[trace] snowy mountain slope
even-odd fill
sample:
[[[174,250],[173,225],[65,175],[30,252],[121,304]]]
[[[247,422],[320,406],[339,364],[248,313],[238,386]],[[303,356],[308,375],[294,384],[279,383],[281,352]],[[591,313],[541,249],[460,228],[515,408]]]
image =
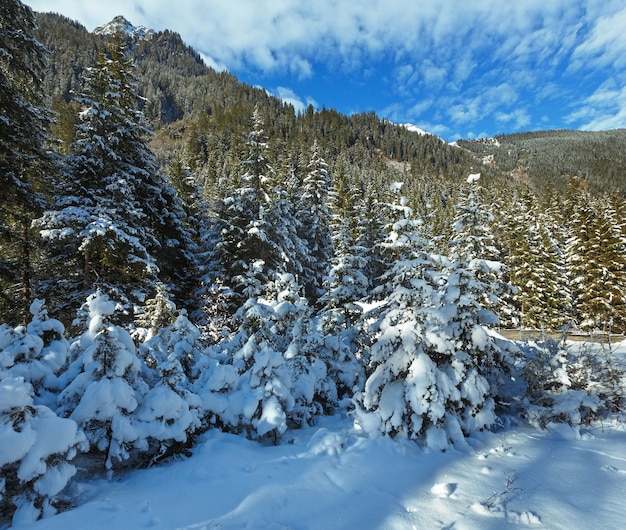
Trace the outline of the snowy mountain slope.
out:
[[[420,135],[430,135],[433,133],[430,133],[412,124],[408,123],[402,125],[408,130],[412,132],[414,132]]]
[[[113,20],[106,24],[98,27],[94,29],[93,33],[99,35],[112,35],[120,32],[130,36],[135,40],[144,39],[148,40],[152,38],[156,32],[143,26],[133,26],[127,19],[122,16],[116,16]]]

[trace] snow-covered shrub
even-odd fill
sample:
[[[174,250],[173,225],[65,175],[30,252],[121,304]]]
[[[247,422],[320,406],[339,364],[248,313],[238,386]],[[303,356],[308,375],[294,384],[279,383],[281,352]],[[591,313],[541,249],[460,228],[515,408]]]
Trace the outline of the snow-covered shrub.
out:
[[[58,385],[57,376],[67,363],[69,354],[69,344],[64,335],[64,326],[60,321],[48,317],[43,301],[36,300],[30,305],[31,321],[25,326],[19,326],[14,329],[4,325],[0,333],[0,352],[2,366],[7,367],[13,376],[22,378],[33,386],[35,403],[45,405],[54,408],[58,391]]]
[[[144,433],[138,438],[147,441],[141,450],[158,459],[179,449],[185,449],[191,442],[195,434],[201,430],[203,414],[201,399],[191,389],[199,374],[199,365],[206,366],[200,362],[204,356],[199,341],[201,332],[189,321],[184,308],[172,324],[159,328],[154,335],[139,347],[145,362],[144,369],[151,387],[143,402],[136,412],[136,416],[139,422],[136,427]]]
[[[142,312],[135,318],[135,322],[140,328],[133,334],[143,342],[153,337],[160,330],[170,325],[174,322],[176,313],[176,305],[171,300],[166,286],[162,283],[158,282],[156,288],[156,292],[153,298],[147,300],[142,309]]]
[[[134,343],[129,333],[121,327],[111,324],[109,319],[115,313],[116,305],[106,295],[98,292],[88,297],[85,309],[88,313],[88,329],[73,343],[71,348],[76,357],[66,375],[68,385],[61,393],[58,400],[58,414],[74,419],[86,435],[92,449],[104,455],[106,468],[111,469],[114,460],[122,461],[129,458],[131,450],[146,447],[146,441],[140,438],[141,434],[133,414],[149,389],[141,376],[141,363]]]
[[[325,363],[327,372],[325,385],[332,385],[336,398],[336,407],[351,408],[353,395],[363,386],[365,378],[362,361],[356,357],[359,346],[359,331],[355,326],[343,330],[339,330],[334,334],[329,334],[322,329],[321,333],[323,341],[319,348],[318,356]]]
[[[46,406],[33,404],[33,387],[21,377],[14,377],[5,372],[0,374],[0,507],[1,518],[12,517],[15,524],[36,520],[41,516],[55,513],[54,498],[66,485],[76,471],[71,462],[78,450],[85,450],[87,446],[84,435],[73,420],[58,417]]]
[[[147,367],[156,373],[159,365],[172,357],[177,359],[184,371],[186,378],[193,382],[198,376],[198,369],[197,365],[203,356],[203,348],[200,341],[201,331],[191,322],[187,316],[186,310],[182,309],[172,324],[162,327],[149,339],[139,347]],[[155,382],[161,377],[157,376]]]
[[[316,416],[334,410],[337,404],[337,391],[333,380],[328,377],[327,365],[320,357],[322,338],[314,328],[311,309],[305,297],[299,295],[299,288],[292,274],[276,274],[275,280],[267,286],[266,291],[269,303],[273,309],[275,324],[273,330],[276,335],[274,343],[277,350],[283,353],[285,363],[291,379],[291,392],[294,402],[293,408],[286,413],[289,426],[300,426],[312,423]]]
[[[322,344],[321,337],[312,330],[309,315],[302,315],[295,324],[291,332],[292,340],[284,355],[285,360],[291,377],[292,393],[294,404],[293,408],[288,414],[288,424],[298,427],[313,423],[315,417],[334,411],[338,404],[337,391],[334,380],[329,377],[327,365],[320,357],[320,352]]]
[[[266,438],[277,441],[287,428],[287,413],[293,409],[294,402],[291,392],[291,379],[283,354],[278,348],[279,337],[275,334],[276,314],[271,304],[264,300],[251,297],[235,314],[233,321],[237,328],[237,333],[217,346],[203,358],[198,368],[199,376],[193,387],[202,400],[205,415],[210,423],[220,426],[228,431],[241,432],[254,439]]]
[[[138,422],[136,426],[140,433],[139,440],[144,440],[145,444],[139,447],[145,454],[152,455],[153,461],[175,452],[177,448],[188,447],[193,439],[193,435],[201,429],[201,401],[199,397],[189,390],[189,382],[178,359],[173,353],[168,359],[159,363],[158,368],[160,380],[154,387],[149,390],[142,403],[136,412]]]
[[[534,426],[541,428],[552,422],[560,422],[575,425],[586,423],[611,413],[624,411],[625,399],[626,377],[623,370],[615,364],[610,346],[597,342],[571,343],[561,340],[547,339],[539,342],[528,342],[524,348],[526,360],[521,370],[521,375],[526,384],[526,392],[519,400],[522,415]]]

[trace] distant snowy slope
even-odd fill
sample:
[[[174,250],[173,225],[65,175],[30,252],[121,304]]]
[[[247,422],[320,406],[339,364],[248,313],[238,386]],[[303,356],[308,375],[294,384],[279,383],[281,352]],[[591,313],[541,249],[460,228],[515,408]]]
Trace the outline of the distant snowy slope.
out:
[[[420,128],[412,124],[408,123],[402,125],[408,130],[412,132],[414,132],[420,135],[431,135],[436,136],[431,133]]]

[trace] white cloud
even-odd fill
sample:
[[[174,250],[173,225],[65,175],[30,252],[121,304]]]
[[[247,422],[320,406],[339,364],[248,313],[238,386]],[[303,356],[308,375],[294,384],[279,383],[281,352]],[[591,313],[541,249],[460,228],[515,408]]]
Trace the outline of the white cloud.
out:
[[[496,112],[494,116],[497,123],[509,125],[513,126],[513,130],[521,130],[528,126],[531,122],[531,118],[529,113],[526,109],[518,108],[510,112]]]
[[[222,71],[227,70],[227,66],[217,61],[213,58],[201,52],[199,52],[200,55],[205,64],[210,67],[217,71]]]
[[[590,60],[602,66],[610,65],[616,68],[623,68],[626,64],[626,31],[626,6],[620,10],[600,17],[596,20],[588,37],[575,48],[573,55],[576,68],[583,68]]]
[[[617,85],[614,80],[609,80],[601,85],[597,90],[584,100],[578,108],[567,117],[567,120],[583,130],[605,130],[621,128],[626,128],[626,87]]]
[[[564,14],[579,11],[568,6],[579,4],[570,0],[527,0],[515,3],[490,0],[460,3],[455,0],[440,0],[436,2],[407,2],[403,0],[366,0],[362,2],[338,2],[334,0],[318,0],[307,3],[295,0],[178,0],[174,4],[169,0],[109,0],[103,3],[86,2],[82,0],[26,0],[36,10],[54,10],[79,19],[91,29],[122,13],[134,24],[160,29],[169,28],[180,32],[188,43],[203,51],[219,63],[235,67],[245,63],[263,70],[290,68],[294,57],[299,62],[312,58],[334,58],[339,66],[356,66],[366,56],[394,48],[398,54],[449,59],[461,52],[487,48],[493,46],[519,54],[541,51],[548,52],[564,31],[554,29],[563,27]]]
[[[287,104],[291,104],[294,108],[296,113],[304,112],[309,105],[313,105],[314,108],[317,107],[317,102],[313,99],[309,97],[305,98],[304,100],[294,92],[291,88],[283,87],[278,86],[273,94]]]

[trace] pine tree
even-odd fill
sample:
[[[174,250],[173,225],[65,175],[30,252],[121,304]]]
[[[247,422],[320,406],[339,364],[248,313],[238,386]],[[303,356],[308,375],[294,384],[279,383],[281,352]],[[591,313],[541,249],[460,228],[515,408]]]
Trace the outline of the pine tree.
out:
[[[365,298],[368,293],[368,280],[365,274],[367,261],[364,256],[365,250],[359,243],[359,233],[360,223],[358,208],[359,201],[355,190],[351,190],[345,178],[338,180],[331,195],[333,199],[333,214],[331,220],[332,237],[334,250],[334,256],[329,260],[330,270],[324,280],[324,288],[325,292],[320,301],[323,305],[322,327],[330,334],[334,334],[351,327],[359,320],[362,311],[357,302]]]
[[[69,344],[64,335],[65,330],[63,324],[58,320],[49,318],[41,300],[36,300],[30,305],[31,321],[25,326],[18,326],[13,329],[9,329],[0,342],[0,350],[2,354],[2,365],[9,368],[10,373],[15,377],[20,377],[28,384],[32,385],[34,401],[36,405],[45,405],[51,408],[56,408],[56,401],[59,391],[58,376],[62,370],[66,369],[69,358]]]
[[[599,200],[596,208],[598,212],[598,224],[595,234],[596,242],[593,253],[598,261],[598,267],[590,270],[588,290],[594,294],[587,303],[594,316],[594,320],[598,323],[598,328],[608,332],[619,332],[626,329],[626,257],[624,240],[621,235],[622,228],[616,212],[607,201]]]
[[[434,338],[436,320],[434,313],[438,305],[436,288],[439,278],[435,261],[428,248],[431,242],[422,236],[423,223],[415,218],[404,196],[392,205],[396,217],[389,227],[389,233],[381,247],[396,258],[393,267],[381,277],[387,295],[369,332],[372,338],[367,364],[367,379],[364,389],[355,396],[357,420],[367,432],[379,432],[390,435],[405,435],[412,439],[423,440],[429,447],[446,448],[449,440],[455,441],[463,437],[455,415],[460,397],[456,379],[451,379],[449,365],[453,363],[447,358],[441,358],[436,348],[446,340]],[[394,189],[399,192],[397,184]]]
[[[246,282],[253,272],[262,285],[272,280],[275,274],[287,272],[298,276],[302,271],[302,263],[305,252],[297,231],[297,221],[285,187],[268,159],[268,143],[261,114],[257,106],[253,115],[253,127],[246,141],[246,157],[242,163],[238,186],[228,191],[218,205],[216,230],[221,236],[216,245],[220,272],[227,271],[233,285],[233,298],[231,312],[246,301],[242,293],[246,288]]]
[[[85,436],[78,430],[75,421],[57,417],[49,407],[34,404],[32,386],[21,377],[14,377],[0,372],[0,509],[3,519],[11,517],[15,526],[35,521],[39,517],[56,513],[54,498],[67,484],[77,469],[71,462],[78,451],[86,450]]]
[[[597,313],[598,303],[602,306],[597,297],[602,295],[592,290],[598,287],[596,276],[602,276],[602,250],[600,246],[599,228],[600,220],[593,201],[586,190],[581,188],[576,196],[573,212],[570,218],[570,236],[566,244],[566,255],[569,273],[571,280],[573,295],[574,318],[580,327],[587,330],[600,329],[606,324]],[[601,291],[604,291],[604,287],[600,286]]]
[[[148,340],[154,336],[162,329],[170,325],[174,322],[176,313],[176,305],[172,302],[166,286],[159,281],[156,285],[156,292],[153,298],[147,300],[143,308],[143,312],[139,314],[136,320],[137,325],[142,329],[142,341]]]
[[[103,454],[105,469],[112,469],[115,460],[121,462],[127,459],[135,452],[147,449],[147,442],[140,427],[138,427],[135,412],[149,390],[141,373],[141,362],[132,339],[127,331],[111,322],[117,305],[107,295],[98,291],[87,299],[84,309],[88,314],[87,329],[72,346],[76,358],[62,378],[68,383],[59,396],[58,414],[74,420],[85,433],[93,451]]]
[[[190,390],[190,384],[176,352],[172,352],[164,359],[159,362],[157,368],[159,375],[158,381],[148,392],[136,412],[138,430],[142,431],[138,438],[146,441],[141,450],[152,456],[152,461],[158,460],[173,453],[179,448],[189,447],[196,433],[202,428],[201,413],[201,399]]]
[[[250,292],[247,300],[234,316],[234,320],[237,325],[237,331],[230,344],[225,345],[231,353],[232,363],[239,375],[236,393],[242,398],[234,400],[240,403],[235,429],[242,429],[252,438],[270,438],[277,441],[287,428],[287,414],[294,408],[294,400],[291,394],[291,377],[280,347],[284,342],[284,338],[277,334],[275,326],[279,323],[279,318],[271,303],[260,296],[261,290],[258,285],[257,295]]]
[[[31,222],[38,215],[45,205],[43,194],[47,185],[51,167],[50,158],[45,148],[48,141],[48,127],[51,121],[49,113],[43,106],[43,74],[46,63],[45,48],[33,37],[36,27],[35,15],[31,9],[17,0],[5,0],[0,9],[0,107],[2,111],[0,122],[0,188],[4,197],[0,206],[0,312],[6,321],[16,324],[27,316],[30,303],[33,274],[31,258],[34,237],[30,230]]]
[[[357,240],[357,244],[363,249],[362,257],[366,259],[364,272],[367,278],[371,290],[375,291],[379,285],[378,281],[381,276],[391,265],[385,261],[378,251],[377,246],[386,236],[384,229],[385,227],[385,214],[384,209],[385,201],[381,200],[373,190],[369,188],[363,188],[359,191],[365,196],[358,206],[358,217],[361,221],[361,224]]]
[[[296,208],[300,236],[306,247],[306,252],[302,282],[305,288],[305,293],[311,304],[315,304],[323,292],[322,286],[329,262],[333,254],[332,242],[330,232],[330,213],[329,209],[330,181],[327,164],[320,154],[317,141],[315,141],[310,152],[310,159],[307,166],[307,173],[303,180],[303,187],[301,196]]]
[[[565,247],[566,237],[564,231],[559,204],[557,200],[551,201],[552,205],[538,215],[540,230],[540,239],[541,247],[544,251],[542,265],[544,286],[542,290],[542,306],[544,310],[543,320],[547,329],[558,330],[571,321],[572,305],[572,299],[566,262]]]
[[[357,215],[357,197],[346,198],[345,192],[336,187],[334,192],[333,243],[336,252],[330,262],[330,270],[324,281],[325,292],[319,301],[323,306],[320,312],[319,326],[324,339],[324,343],[321,355],[327,366],[329,379],[335,385],[338,400],[352,398],[355,389],[363,380],[362,367],[355,356],[358,346],[358,328],[363,311],[359,302],[367,297],[369,284],[365,272],[366,263],[365,250],[357,243],[359,219]]]
[[[488,226],[492,216],[481,201],[478,182],[480,175],[469,175],[470,190],[457,206],[457,217],[453,225],[454,234],[450,242],[451,254],[447,264],[446,279],[441,288],[441,307],[438,313],[440,319],[439,328],[446,340],[446,348],[439,352],[449,356],[455,371],[462,400],[458,414],[463,432],[467,433],[487,427],[495,421],[493,397],[499,398],[511,368],[512,361],[508,351],[485,329],[498,323],[498,318],[491,309],[497,306],[499,295],[508,287],[499,277],[504,265],[494,259],[493,237]]]
[[[78,100],[82,107],[81,120],[68,162],[67,175],[56,196],[53,209],[46,212],[36,223],[42,234],[50,243],[51,263],[56,266],[60,277],[54,278],[46,289],[49,299],[61,300],[66,315],[97,286],[116,294],[117,298],[129,304],[136,296],[135,291],[148,293],[158,269],[155,256],[150,252],[159,245],[140,200],[147,201],[147,194],[142,193],[151,162],[142,136],[144,132],[134,105],[134,92],[130,74],[130,63],[124,58],[120,42],[107,53],[100,52],[97,65],[89,70],[85,91]]]
[[[230,307],[233,312],[246,301],[245,291],[248,287],[250,280],[264,285],[278,272],[286,272],[289,254],[282,245],[289,239],[285,235],[284,220],[275,214],[275,172],[268,159],[268,148],[261,111],[256,107],[253,116],[253,127],[246,142],[247,156],[242,165],[242,171],[238,187],[230,191],[218,205],[219,229],[222,238],[217,244],[217,251],[222,270],[227,271],[233,283],[233,300]]]
[[[505,260],[509,281],[517,290],[513,293],[503,293],[503,297],[511,299],[515,310],[515,325],[532,329],[558,330],[571,320],[571,308],[572,302],[565,256],[566,227],[561,214],[562,204],[558,196],[551,194],[545,195],[545,204],[530,190],[525,190],[520,198],[514,198],[506,208],[509,212],[500,232],[505,242]]]
[[[327,377],[328,370],[326,364],[320,357],[322,339],[313,327],[313,311],[306,298],[300,292],[301,290],[292,274],[284,273],[277,276],[265,289],[265,298],[272,307],[275,315],[275,324],[273,330],[275,334],[274,344],[277,351],[281,352],[290,377],[290,391],[294,404],[285,411],[288,425],[300,427],[312,423],[317,415],[334,410],[337,404],[337,394],[334,382]]]

